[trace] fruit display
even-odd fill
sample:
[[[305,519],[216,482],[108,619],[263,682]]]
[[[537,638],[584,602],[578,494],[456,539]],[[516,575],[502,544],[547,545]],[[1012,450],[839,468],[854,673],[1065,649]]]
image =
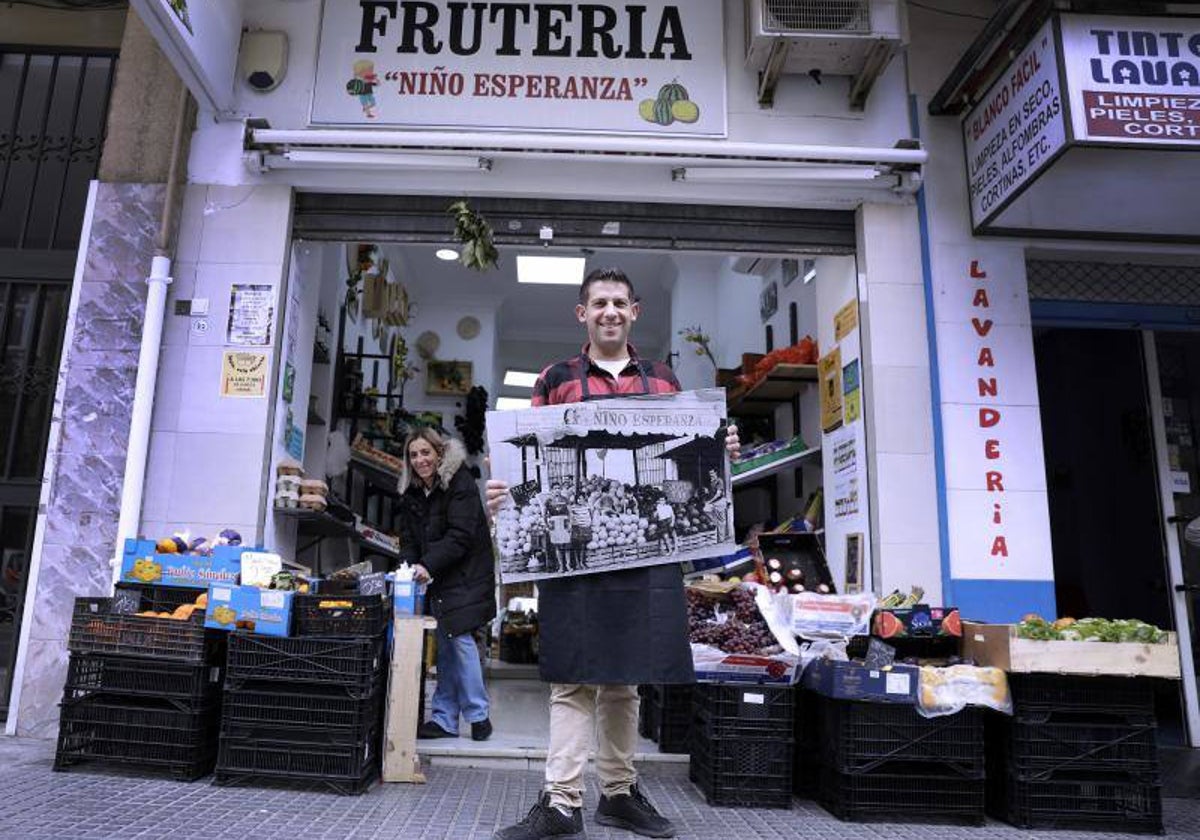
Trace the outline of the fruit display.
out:
[[[722,599],[690,587],[686,591],[690,642],[697,644],[709,645],[725,653],[742,654],[773,655],[782,651],[771,630],[759,611],[753,591],[746,588],[735,589]]]
[[[1017,625],[1017,637],[1025,639],[1047,641],[1126,642],[1149,644],[1165,644],[1169,642],[1169,633],[1137,619],[1124,619],[1086,618],[1077,620],[1070,617],[1062,617],[1051,622],[1036,614],[1027,614]]]
[[[656,97],[642,100],[639,104],[639,114],[644,120],[666,126],[674,122],[695,123],[700,117],[700,107],[690,99],[687,89],[676,80],[661,86]]]
[[[138,612],[134,615],[142,617],[148,617],[184,621],[192,619],[197,611],[203,613],[207,606],[207,592],[203,592],[196,598],[195,602],[182,604],[171,611],[154,611],[150,610]]]
[[[777,364],[794,364],[798,365],[815,364],[819,357],[818,346],[812,336],[806,336],[797,343],[788,347],[780,348],[764,355],[754,366],[752,370],[743,372],[738,378],[738,382],[747,389],[752,387],[765,378]]]

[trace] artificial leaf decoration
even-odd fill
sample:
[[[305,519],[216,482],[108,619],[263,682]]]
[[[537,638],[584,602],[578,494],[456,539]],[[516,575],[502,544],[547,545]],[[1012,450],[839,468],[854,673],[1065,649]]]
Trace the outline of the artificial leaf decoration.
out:
[[[455,219],[455,239],[461,244],[460,261],[464,266],[479,271],[483,271],[496,267],[499,254],[493,242],[493,230],[489,223],[472,209],[464,199],[449,204],[448,211]]]

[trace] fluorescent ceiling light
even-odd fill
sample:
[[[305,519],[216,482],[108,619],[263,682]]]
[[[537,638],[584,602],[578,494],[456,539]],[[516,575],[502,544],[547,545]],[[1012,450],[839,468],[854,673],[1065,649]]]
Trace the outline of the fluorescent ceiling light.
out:
[[[578,286],[583,282],[586,258],[582,257],[540,256],[517,255],[518,282],[522,283],[539,284],[554,284]]]
[[[884,175],[874,166],[835,165],[813,165],[809,166],[774,166],[752,167],[726,166],[690,166],[678,168],[672,171],[672,179],[676,181],[708,182],[717,183],[780,182],[868,183]]]
[[[531,400],[527,398],[498,397],[496,403],[496,410],[512,410],[523,409],[531,407]]]
[[[440,248],[435,252],[435,256],[440,260],[449,261],[457,260],[460,255],[458,251],[452,248]]]
[[[537,373],[514,370],[506,370],[503,382],[504,386],[510,386],[524,388],[533,388],[536,383],[538,377]]]
[[[425,154],[364,150],[316,150],[292,149],[279,154],[263,155],[262,164],[267,169],[368,169],[374,170],[395,169],[479,171],[491,170],[491,159],[472,155],[436,154]]]

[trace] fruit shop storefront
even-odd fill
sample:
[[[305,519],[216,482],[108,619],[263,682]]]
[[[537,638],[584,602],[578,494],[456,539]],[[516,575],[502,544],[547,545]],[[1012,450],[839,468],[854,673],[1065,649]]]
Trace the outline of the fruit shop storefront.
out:
[[[519,282],[515,269],[529,257],[566,257],[568,263],[623,265],[638,285],[645,313],[633,337],[643,355],[671,360],[685,389],[752,373],[760,355],[809,341],[840,360],[830,405],[819,400],[815,365],[731,407],[751,442],[779,440],[789,460],[748,478],[736,501],[740,534],[759,521],[782,522],[815,510],[833,578],[887,591],[920,582],[935,603],[940,589],[927,382],[915,190],[926,155],[910,141],[901,62],[872,62],[856,43],[857,66],[832,65],[819,81],[791,65],[765,89],[742,37],[746,22],[740,2],[648,7],[643,17],[598,24],[581,10],[477,20],[484,46],[471,51],[454,10],[420,25],[380,4],[228,2],[191,15],[191,38],[164,27],[173,12],[137,7],[199,102],[173,264],[168,263],[158,381],[146,441],[145,484],[130,535],[213,534],[226,528],[328,571],[367,552],[384,564],[393,548],[388,511],[390,418],[397,410],[468,429],[478,422],[482,386],[490,402],[528,399],[528,375],[580,349],[572,287]],[[21,694],[11,731],[50,734],[65,632],[44,630],[22,661]],[[276,481],[276,466],[290,458],[320,482],[334,450],[351,475],[342,501],[366,517],[357,527],[329,523],[320,499],[297,515]],[[472,218],[486,220],[498,251],[497,270],[476,272],[434,256],[448,246],[477,261],[445,211],[464,196]],[[31,610],[69,614],[70,591],[54,584],[58,552],[43,551]],[[227,44],[228,16],[271,36]],[[92,217],[129,210],[112,202],[95,206]],[[882,416],[911,418],[902,426],[874,421]],[[888,48],[899,45],[894,9]],[[828,449],[838,445],[837,482]]]

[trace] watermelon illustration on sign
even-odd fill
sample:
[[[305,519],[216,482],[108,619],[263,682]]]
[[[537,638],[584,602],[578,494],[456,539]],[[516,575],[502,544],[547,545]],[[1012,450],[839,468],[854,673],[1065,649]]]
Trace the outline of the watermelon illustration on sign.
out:
[[[699,119],[700,111],[699,106],[689,99],[688,91],[677,79],[662,85],[656,98],[642,100],[639,104],[639,114],[644,120],[666,126],[675,122],[694,123]]]

